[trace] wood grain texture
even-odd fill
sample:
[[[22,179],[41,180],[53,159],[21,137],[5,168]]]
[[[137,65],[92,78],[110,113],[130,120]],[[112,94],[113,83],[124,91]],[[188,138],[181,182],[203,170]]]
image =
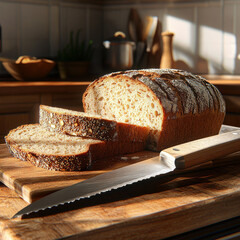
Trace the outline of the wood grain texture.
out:
[[[54,191],[59,190],[63,188],[97,175],[106,171],[128,165],[128,164],[147,159],[158,155],[158,153],[154,152],[147,151],[134,154],[128,155],[128,157],[117,157],[110,159],[105,159],[93,164],[93,166],[90,171],[74,172],[69,172],[49,171],[45,169],[35,167],[31,163],[22,161],[11,156],[5,144],[0,144],[0,180],[7,186],[11,189],[15,190],[25,201],[29,203]]]
[[[8,239],[55,239],[68,236],[68,239],[155,239],[161,239],[188,231],[240,215],[239,205],[240,201],[240,164],[237,163],[227,166],[208,169],[169,176],[165,178],[155,178],[118,190],[107,193],[101,196],[84,201],[79,201],[74,207],[65,206],[70,211],[64,212],[56,212],[52,215],[39,217],[39,215],[28,219],[16,219],[2,222],[2,230],[3,240]]]
[[[27,203],[19,197],[19,195],[5,186],[1,183],[0,184],[0,239],[2,240],[2,234],[1,234],[4,227],[3,226],[4,222],[7,222],[13,215],[17,211],[22,208],[27,206]]]
[[[218,161],[214,161],[206,165],[183,172],[182,170],[171,175],[161,176],[144,181],[83,200],[44,212],[39,212],[27,218],[10,219],[15,213],[27,205],[15,192],[0,185],[0,228],[3,240],[57,239],[61,238],[72,239],[145,239],[160,239],[183,233],[240,215],[240,151]],[[20,194],[40,196],[61,187],[125,165],[134,162],[156,156],[157,153],[149,152],[143,152],[122,158],[109,159],[98,164],[91,171],[67,173],[49,171],[32,166],[28,163],[20,161],[10,156],[5,145],[0,145],[0,176]]]

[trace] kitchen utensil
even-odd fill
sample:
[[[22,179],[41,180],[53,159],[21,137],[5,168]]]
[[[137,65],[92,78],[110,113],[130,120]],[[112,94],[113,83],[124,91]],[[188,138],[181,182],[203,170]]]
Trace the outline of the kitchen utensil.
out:
[[[185,169],[226,155],[240,150],[240,130],[234,131],[193,141],[175,146],[164,150],[160,154],[160,156],[108,172],[97,176],[63,189],[34,202],[14,215],[13,217],[15,217],[60,205],[82,199],[91,197],[91,196],[123,187],[127,185],[174,171],[176,169]]]
[[[163,47],[163,51],[161,59],[160,68],[174,68],[173,48],[173,39],[174,33],[170,32],[164,32],[160,35],[162,35]]]
[[[132,41],[127,40],[125,34],[121,32],[116,32],[113,37],[108,40],[104,41],[103,44],[105,49],[104,53],[105,65],[108,68],[115,70],[124,70],[132,68],[134,61],[134,57],[135,43]]]
[[[73,207],[67,206],[62,206],[63,210],[67,208],[71,211],[53,210],[54,214],[50,215],[45,212],[34,215],[31,219],[27,218],[11,219],[12,214],[27,205],[13,192],[2,185],[0,186],[1,196],[0,206],[1,228],[1,233],[5,240],[16,240],[16,235],[18,240],[35,239],[53,239],[79,239],[83,240],[116,239],[127,240],[136,238],[140,240],[165,239],[176,235],[194,230],[198,230],[186,234],[186,237],[175,237],[172,239],[206,239],[213,231],[218,237],[210,239],[218,239],[220,232],[224,232],[228,229],[239,229],[240,217],[240,210],[239,205],[240,193],[239,189],[240,183],[240,172],[239,153],[227,155],[224,166],[213,165],[203,169],[189,170],[183,174],[176,174],[162,178],[158,177],[145,181],[90,199],[86,199],[84,203],[76,202]],[[54,179],[49,179],[46,184],[52,183]],[[84,177],[84,172],[78,173]],[[233,160],[234,155],[234,162],[226,163]],[[26,177],[22,180],[26,181]]]
[[[151,49],[152,51],[153,40],[157,30],[158,24],[158,17],[154,16],[148,16],[146,20],[147,21],[146,26],[144,32],[144,41],[146,45],[146,51],[144,54],[142,62],[143,67],[151,67],[150,65]]]
[[[145,36],[144,38],[146,42],[146,51],[149,52],[151,51],[153,40],[154,36],[156,32],[158,21],[158,17],[154,16],[148,16],[147,19],[147,24],[145,32]]]
[[[144,41],[143,31],[144,27],[144,25],[140,16],[139,15],[137,10],[133,8],[130,11],[128,21],[128,33],[131,40],[135,42],[136,46],[136,48],[134,60],[134,69],[141,68],[140,64],[145,50],[146,45]]]
[[[151,68],[159,68],[160,64],[161,57],[162,53],[162,40],[161,35],[162,29],[162,25],[160,21],[158,21],[156,32],[153,39],[151,53],[150,51],[149,58],[149,63],[148,67]]]
[[[128,21],[128,33],[131,40],[135,42],[140,42],[144,41],[143,36],[143,30],[144,28],[142,20],[139,15],[136,9],[132,8],[130,11]]]
[[[142,59],[144,55],[145,47],[146,49],[146,44],[143,42],[137,42],[136,45],[136,53],[134,63],[134,68],[137,69],[142,68],[141,61],[142,63]]]

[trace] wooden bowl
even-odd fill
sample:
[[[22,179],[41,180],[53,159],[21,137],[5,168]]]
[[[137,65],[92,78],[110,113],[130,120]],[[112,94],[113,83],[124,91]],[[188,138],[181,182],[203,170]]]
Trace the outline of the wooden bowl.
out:
[[[19,60],[13,61],[3,61],[2,63],[4,67],[8,72],[11,76],[17,80],[34,80],[46,77],[56,64],[54,61],[46,59],[34,59],[23,57],[21,57],[17,59]]]

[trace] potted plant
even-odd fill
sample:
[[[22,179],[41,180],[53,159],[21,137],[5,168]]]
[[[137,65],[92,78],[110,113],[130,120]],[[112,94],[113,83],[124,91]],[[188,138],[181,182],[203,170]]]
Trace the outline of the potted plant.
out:
[[[73,31],[70,32],[70,38],[69,42],[63,49],[59,50],[57,59],[58,61],[58,67],[61,80],[62,79],[70,78],[74,77],[74,78],[83,76],[88,74],[89,72],[91,59],[92,59],[94,49],[93,48],[93,43],[91,40],[87,43],[84,39],[80,42],[79,36],[80,38],[80,30],[77,30],[75,37]]]

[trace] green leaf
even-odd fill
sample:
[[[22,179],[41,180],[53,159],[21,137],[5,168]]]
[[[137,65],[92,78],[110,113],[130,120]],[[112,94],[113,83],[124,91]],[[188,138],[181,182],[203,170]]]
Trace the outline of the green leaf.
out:
[[[80,43],[80,34],[81,30],[79,29],[74,36],[74,31],[71,31],[70,34],[69,42],[67,43],[65,47],[58,51],[57,58],[60,61],[90,61],[92,58],[94,51],[93,42],[91,39],[87,44],[85,40],[82,40]]]

